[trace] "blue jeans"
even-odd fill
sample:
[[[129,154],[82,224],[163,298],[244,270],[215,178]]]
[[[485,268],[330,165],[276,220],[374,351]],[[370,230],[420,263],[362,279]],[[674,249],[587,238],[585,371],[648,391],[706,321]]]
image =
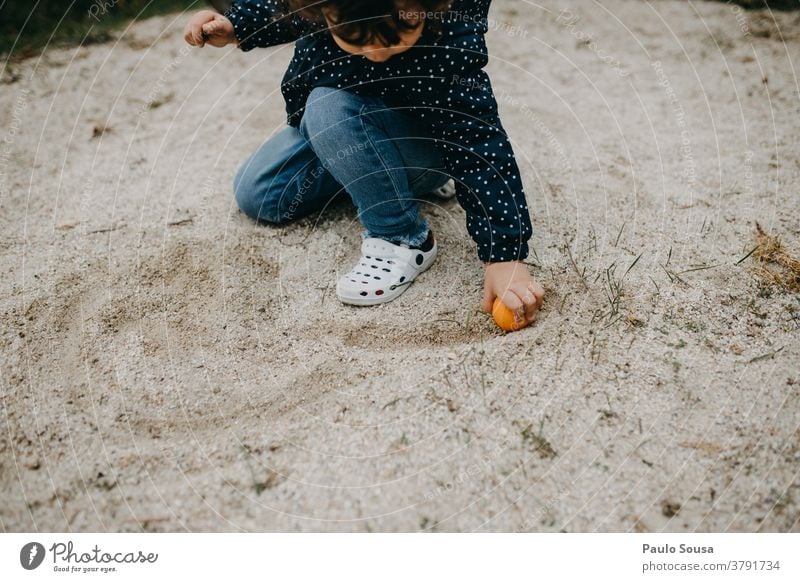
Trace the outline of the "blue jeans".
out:
[[[358,210],[358,215],[364,227],[362,238],[368,236],[414,245],[424,242],[429,226],[427,220],[420,215],[417,197],[447,183],[441,157],[432,139],[411,114],[388,108],[381,99],[359,96],[343,90],[321,87],[312,90],[299,128],[287,127],[263,144],[239,169],[234,180],[235,197],[241,210],[251,218],[273,224],[284,224],[322,209],[342,191],[347,191]]]

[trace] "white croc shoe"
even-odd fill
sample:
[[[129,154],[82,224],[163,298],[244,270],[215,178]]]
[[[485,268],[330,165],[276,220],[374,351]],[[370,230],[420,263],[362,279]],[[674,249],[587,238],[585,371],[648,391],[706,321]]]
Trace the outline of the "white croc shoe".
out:
[[[350,271],[339,278],[337,282],[337,295],[343,303],[355,305],[374,305],[391,301],[404,292],[417,276],[428,269],[433,263],[437,254],[437,242],[434,234],[432,248],[427,252],[394,244],[382,239],[369,237],[362,240],[360,261]]]

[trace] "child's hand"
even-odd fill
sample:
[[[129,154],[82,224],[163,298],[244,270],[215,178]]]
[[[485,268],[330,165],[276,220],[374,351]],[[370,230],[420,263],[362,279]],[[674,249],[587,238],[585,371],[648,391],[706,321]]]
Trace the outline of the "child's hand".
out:
[[[508,262],[486,263],[482,308],[486,313],[491,313],[495,298],[499,297],[503,304],[513,312],[517,323],[529,323],[534,321],[537,313],[542,304],[544,296],[544,289],[530,274],[526,265],[520,261],[510,261]]]
[[[193,46],[203,47],[207,43],[215,47],[223,47],[229,44],[237,42],[234,32],[234,28],[229,19],[222,15],[210,10],[202,10],[194,15],[187,24],[184,30],[184,37],[187,43]]]

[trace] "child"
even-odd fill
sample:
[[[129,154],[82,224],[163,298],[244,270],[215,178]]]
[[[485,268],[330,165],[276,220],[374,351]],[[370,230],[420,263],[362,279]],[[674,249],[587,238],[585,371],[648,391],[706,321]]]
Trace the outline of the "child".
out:
[[[337,295],[346,304],[371,305],[395,299],[436,259],[437,241],[425,218],[420,215],[415,196],[444,187],[450,175],[455,181],[455,195],[466,213],[466,225],[485,268],[483,310],[490,313],[496,296],[515,313],[517,323],[533,321],[545,295],[524,264],[532,229],[519,171],[508,139],[501,124],[488,76],[482,69],[488,60],[484,39],[490,0],[238,0],[223,14],[206,10],[195,14],[185,28],[185,40],[194,46],[234,44],[245,51],[294,41],[294,56],[280,86],[287,105],[288,127],[262,145],[239,170],[234,181],[235,196],[242,211],[256,220],[282,224],[321,209],[344,188],[356,205],[363,225],[361,261],[337,281]]]

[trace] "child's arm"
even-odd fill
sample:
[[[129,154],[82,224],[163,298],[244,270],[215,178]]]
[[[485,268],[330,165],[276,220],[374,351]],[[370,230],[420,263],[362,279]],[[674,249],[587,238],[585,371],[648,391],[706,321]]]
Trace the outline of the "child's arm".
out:
[[[526,259],[529,253],[528,242],[532,234],[532,227],[520,173],[511,145],[497,113],[497,107],[487,75],[480,70],[463,86],[460,81],[452,81],[446,100],[446,107],[435,113],[438,119],[434,122],[435,136],[439,139],[445,160],[457,184],[458,200],[467,213],[466,226],[477,246],[478,258],[484,262],[500,262]]]
[[[449,85],[443,108],[433,103],[435,121],[431,124],[449,171],[456,181],[457,199],[466,212],[466,228],[477,245],[478,258],[486,265],[482,308],[490,313],[496,296],[510,309],[529,321],[533,320],[544,295],[543,289],[531,276],[523,261],[529,254],[528,241],[532,234],[532,226],[519,169],[510,143],[497,113],[497,105],[487,74],[479,69],[464,77],[455,75],[446,81]]]
[[[293,42],[302,36],[308,27],[302,19],[294,15],[285,13],[278,0],[237,0],[224,14],[231,21],[241,49],[245,52],[258,47],[263,48]]]
[[[194,46],[203,47],[206,43],[216,47],[221,47],[234,43],[245,52],[257,47],[267,47],[295,41],[303,32],[305,27],[302,20],[282,12],[277,0],[238,0],[222,14],[209,10],[201,10],[191,18],[184,31],[185,41]]]

